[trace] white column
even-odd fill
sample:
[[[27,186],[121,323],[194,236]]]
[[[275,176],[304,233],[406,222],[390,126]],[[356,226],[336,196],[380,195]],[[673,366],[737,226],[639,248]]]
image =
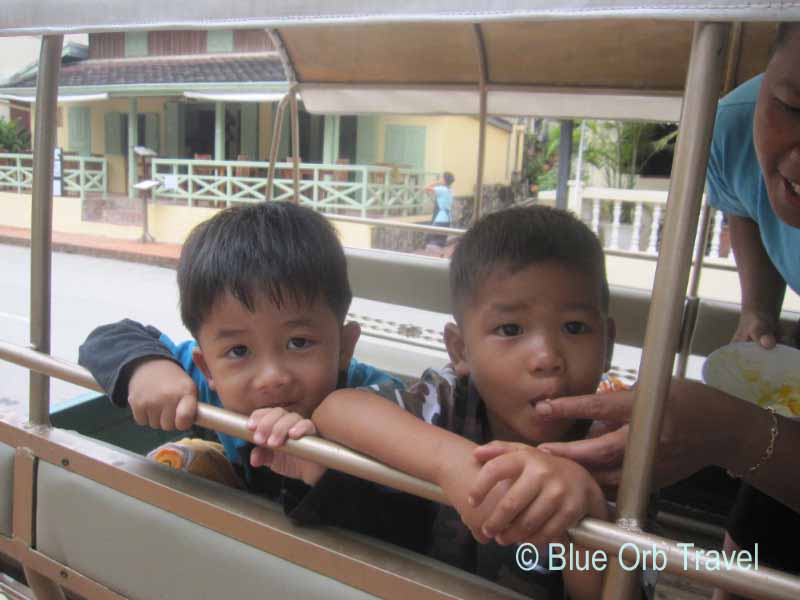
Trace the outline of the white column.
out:
[[[137,161],[133,148],[139,144],[138,137],[138,101],[136,97],[129,98],[128,119],[128,184],[129,198],[136,198],[136,191],[133,186],[137,183],[138,179],[137,174]]]
[[[214,149],[214,160],[225,160],[225,102],[215,102],[215,126]]]

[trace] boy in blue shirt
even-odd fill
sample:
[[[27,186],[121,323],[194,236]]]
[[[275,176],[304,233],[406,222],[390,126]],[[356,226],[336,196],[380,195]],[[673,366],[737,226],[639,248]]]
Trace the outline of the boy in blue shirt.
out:
[[[352,298],[344,253],[335,231],[325,218],[312,210],[289,203],[272,202],[224,210],[194,229],[184,245],[177,273],[182,321],[197,340],[176,344],[156,329],[128,320],[95,329],[81,347],[79,362],[89,369],[116,405],[130,404],[136,423],[166,430],[190,428],[194,420],[198,400],[250,417],[249,425],[259,446],[218,433],[226,456],[244,488],[282,502],[288,515],[300,523],[330,523],[371,534],[413,549],[424,550],[427,540],[427,501],[403,494],[391,493],[368,482],[271,450],[290,438],[316,433],[310,421],[305,419],[328,394],[341,387],[383,384],[402,388],[402,383],[375,369],[351,359],[361,328],[344,321]],[[413,515],[410,523],[386,515]]]

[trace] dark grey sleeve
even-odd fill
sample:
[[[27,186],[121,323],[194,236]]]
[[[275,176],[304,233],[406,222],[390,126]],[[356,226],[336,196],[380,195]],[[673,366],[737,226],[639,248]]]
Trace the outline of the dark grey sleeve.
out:
[[[88,369],[116,406],[125,407],[127,403],[129,379],[135,367],[146,360],[156,358],[165,358],[173,361],[180,366],[168,347],[160,342],[161,332],[153,326],[145,326],[133,320],[127,319],[114,323],[101,326],[92,331],[79,349],[79,364]]]

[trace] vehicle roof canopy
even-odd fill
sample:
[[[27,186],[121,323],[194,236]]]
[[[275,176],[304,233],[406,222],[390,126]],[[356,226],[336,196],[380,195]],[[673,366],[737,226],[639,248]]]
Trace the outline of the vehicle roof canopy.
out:
[[[221,29],[263,27],[275,30],[284,47],[289,79],[297,81],[307,108],[313,112],[402,112],[436,114],[478,114],[482,64],[487,85],[488,114],[502,115],[528,114],[677,120],[691,46],[693,20],[748,22],[734,27],[724,89],[730,89],[764,69],[777,20],[800,19],[800,1],[765,3],[719,0],[692,3],[661,0],[640,1],[542,0],[441,0],[435,4],[422,0],[402,2],[379,0],[302,1],[206,0],[139,1],[113,0],[99,4],[88,0],[6,0],[0,7],[0,35],[128,31],[147,31],[157,29]],[[585,97],[576,105],[574,95],[596,94],[597,98],[587,115]]]

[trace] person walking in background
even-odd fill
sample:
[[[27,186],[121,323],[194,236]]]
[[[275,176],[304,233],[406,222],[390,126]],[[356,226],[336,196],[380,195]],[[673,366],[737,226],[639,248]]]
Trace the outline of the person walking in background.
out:
[[[455,179],[451,172],[444,172],[442,178],[430,184],[425,188],[426,192],[434,194],[434,203],[433,214],[431,224],[435,226],[444,227],[451,227],[451,211],[453,202],[452,185]],[[425,243],[426,247],[430,245],[437,246],[440,250],[446,246],[447,238],[447,234],[426,234]]]

